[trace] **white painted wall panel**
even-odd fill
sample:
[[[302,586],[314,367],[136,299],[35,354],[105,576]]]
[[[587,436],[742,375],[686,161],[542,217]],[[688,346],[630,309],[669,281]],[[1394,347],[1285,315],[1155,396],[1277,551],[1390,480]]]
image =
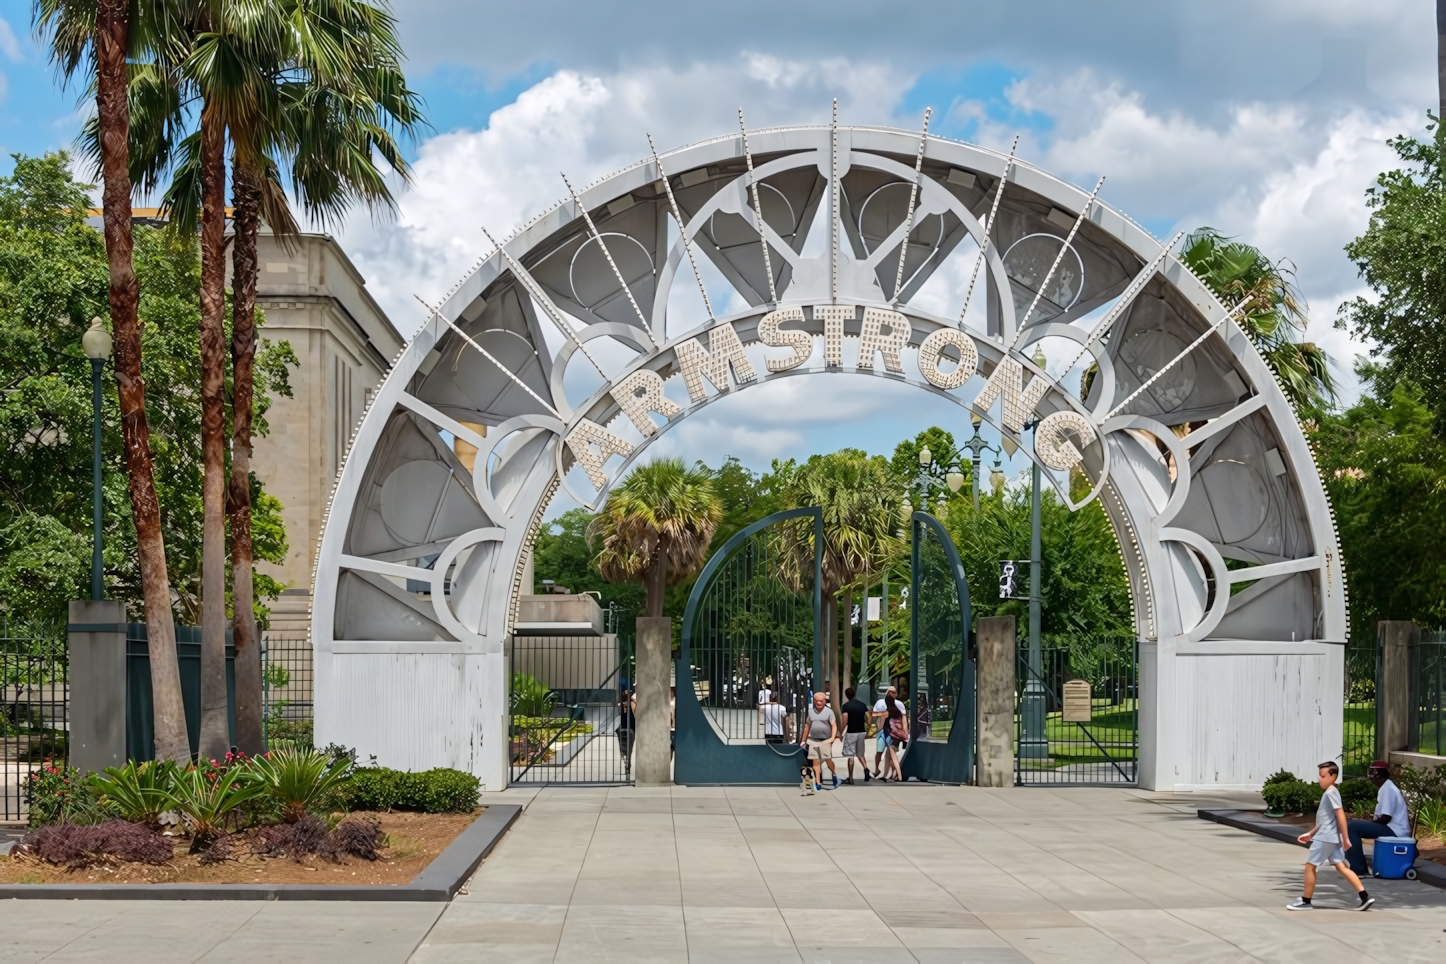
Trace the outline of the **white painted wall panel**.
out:
[[[325,695],[318,688],[317,742],[322,745],[335,741],[356,749],[361,763],[374,755],[378,764],[411,772],[447,766],[478,775],[487,791],[506,788],[506,730],[503,721],[506,687],[503,655],[499,653],[372,653],[329,653],[329,670]]]
[[[1182,735],[1175,767],[1176,789],[1213,788],[1258,789],[1266,777],[1282,768],[1309,777],[1322,760],[1339,758],[1342,742],[1342,648],[1318,643],[1316,653],[1232,653],[1216,655],[1180,654],[1176,659],[1177,716]]]

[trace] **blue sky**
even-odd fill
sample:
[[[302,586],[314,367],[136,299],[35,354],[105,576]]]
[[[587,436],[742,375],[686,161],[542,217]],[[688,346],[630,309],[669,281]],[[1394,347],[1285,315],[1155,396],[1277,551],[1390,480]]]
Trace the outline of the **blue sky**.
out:
[[[1103,198],[1159,235],[1210,223],[1295,264],[1313,316],[1308,335],[1328,348],[1345,378],[1362,346],[1331,326],[1338,303],[1362,290],[1340,248],[1365,226],[1364,192],[1377,172],[1393,165],[1386,138],[1422,127],[1425,109],[1436,104],[1434,8],[1423,0],[1096,0],[920,0],[882,5],[864,0],[735,0],[728,4],[655,5],[615,0],[534,0],[525,4],[479,4],[471,0],[405,0],[395,4],[412,83],[426,98],[432,131],[409,149],[418,175],[412,187],[399,187],[397,216],[379,221],[357,213],[338,234],[379,300],[405,334],[421,323],[413,293],[435,302],[486,249],[479,227],[501,235],[563,194],[558,169],[583,183],[644,156],[649,132],[663,149],[732,130],[741,104],[752,126],[825,120],[836,96],[843,122],[918,126],[925,107],[934,107],[934,133],[1003,148],[1019,133],[1021,156],[1078,184],[1109,175]],[[942,415],[909,407],[883,389],[868,416],[781,425],[758,405],[718,405],[672,443],[679,455],[714,458],[724,445],[760,468],[772,457],[834,448],[848,440],[881,451]],[[29,2],[0,0],[0,146],[5,154],[69,147],[87,108],[62,91],[32,37]],[[846,378],[819,390],[858,394]]]

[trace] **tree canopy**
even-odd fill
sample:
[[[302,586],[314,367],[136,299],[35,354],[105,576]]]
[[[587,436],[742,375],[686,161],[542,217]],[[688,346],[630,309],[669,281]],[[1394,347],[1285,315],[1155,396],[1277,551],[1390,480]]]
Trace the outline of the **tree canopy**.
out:
[[[1345,248],[1372,294],[1351,299],[1341,304],[1336,324],[1373,343],[1372,354],[1380,364],[1370,372],[1385,398],[1391,397],[1391,382],[1407,378],[1424,390],[1424,398],[1435,412],[1439,432],[1446,417],[1446,157],[1446,130],[1430,115],[1426,138],[1400,135],[1389,142],[1404,166],[1380,174],[1366,193],[1366,203],[1372,214],[1365,232]]]
[[[73,180],[65,153],[17,158],[13,174],[0,180],[0,451],[0,603],[10,615],[63,621],[68,600],[87,596],[91,529],[91,367],[81,351],[81,336],[94,316],[107,317],[107,263],[102,236],[86,223],[89,187]],[[170,574],[180,619],[193,619],[200,572],[200,485],[197,300],[199,264],[195,245],[166,232],[141,227],[136,230],[136,266],[141,282],[141,317],[148,413]],[[106,594],[140,613],[141,591],[114,382],[103,380],[103,481]],[[288,343],[266,344],[258,359],[257,424],[263,433],[271,393],[288,394],[287,365],[296,363]],[[280,562],[287,550],[280,503],[255,479],[257,558]],[[282,587],[268,577],[256,575],[257,599],[274,596]]]

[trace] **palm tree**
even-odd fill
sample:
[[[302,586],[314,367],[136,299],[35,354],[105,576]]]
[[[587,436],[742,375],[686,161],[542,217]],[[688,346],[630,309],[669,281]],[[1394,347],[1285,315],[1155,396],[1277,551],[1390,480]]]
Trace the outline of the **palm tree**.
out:
[[[590,543],[601,544],[593,562],[608,582],[641,581],[647,592],[647,616],[663,616],[665,585],[681,583],[696,574],[706,562],[711,541],[723,516],[722,501],[715,492],[711,472],[700,464],[688,469],[681,459],[664,459],[635,468],[619,487],[610,492],[602,510],[586,530]]]
[[[281,42],[262,69],[270,97],[274,95],[280,112],[262,111],[251,126],[232,126],[234,219],[232,364],[233,374],[231,471],[227,499],[232,535],[233,632],[236,656],[237,742],[247,753],[262,749],[262,683],[258,635],[253,614],[250,475],[258,233],[261,218],[283,241],[297,232],[281,185],[278,160],[291,166],[293,187],[309,216],[325,225],[337,223],[350,205],[358,200],[374,211],[392,209],[395,201],[375,159],[379,156],[402,182],[410,181],[410,169],[395,140],[394,132],[412,134],[422,122],[419,106],[402,73],[394,20],[379,8],[360,2],[340,2],[325,6],[284,0],[273,5],[294,28],[274,34]]]
[[[1299,408],[1318,408],[1333,399],[1336,389],[1325,351],[1314,343],[1298,341],[1295,337],[1306,329],[1308,320],[1305,303],[1294,283],[1294,266],[1286,261],[1273,262],[1256,247],[1228,238],[1215,229],[1203,226],[1187,237],[1181,260],[1227,304],[1234,305],[1248,296],[1252,298],[1240,323],[1279,378],[1288,398]]]
[[[828,667],[834,706],[839,706],[838,646],[839,628],[838,594],[868,575],[884,568],[900,551],[900,542],[894,533],[902,502],[901,488],[891,475],[886,463],[854,448],[812,457],[795,471],[788,484],[784,500],[792,507],[817,506],[823,510],[824,543],[821,592],[824,602],[823,624],[826,628],[824,663]],[[812,527],[783,530],[802,568],[804,556],[812,566]]]
[[[377,157],[405,182],[410,172],[393,133],[412,133],[422,123],[417,98],[405,85],[394,21],[382,8],[356,0],[263,0],[259,3],[218,5],[203,1],[191,7],[190,37],[133,74],[132,101],[140,118],[136,167],[138,182],[153,191],[170,175],[162,206],[176,229],[190,234],[200,222],[202,254],[203,386],[224,377],[225,351],[206,339],[206,331],[218,337],[223,316],[225,137],[231,143],[234,207],[231,471],[224,498],[232,529],[233,626],[236,656],[237,744],[250,753],[262,749],[260,642],[253,615],[250,480],[258,232],[261,219],[284,241],[298,232],[281,179],[283,165],[290,168],[293,189],[309,215],[326,226],[338,222],[350,205],[360,200],[373,210],[389,210],[394,202]],[[224,599],[224,567],[203,547],[203,753],[213,754],[225,741],[224,608],[204,609],[204,598]],[[224,547],[217,480],[224,467],[224,433],[207,418],[203,422],[206,475],[204,545]],[[187,111],[200,104],[200,131],[186,132]],[[215,149],[218,126],[223,150]]]
[[[131,23],[129,0],[37,0],[34,25],[49,45],[51,57],[64,82],[93,69],[103,191],[104,234],[109,264],[109,305],[114,338],[114,358],[129,486],[142,583],[153,697],[155,757],[165,760],[181,760],[190,757],[176,652],[170,590],[146,414],[138,313],[139,287],[134,270],[129,157],[128,52],[151,48],[169,32],[165,8],[140,5],[152,18]]]

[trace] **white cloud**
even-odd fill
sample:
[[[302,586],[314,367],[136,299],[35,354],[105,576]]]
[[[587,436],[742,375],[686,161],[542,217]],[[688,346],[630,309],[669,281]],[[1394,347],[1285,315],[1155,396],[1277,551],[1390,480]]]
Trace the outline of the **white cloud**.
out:
[[[1368,223],[1365,194],[1377,173],[1398,163],[1386,142],[1393,135],[1418,128],[1421,119],[1413,109],[1373,110],[1357,107],[1336,113],[1320,113],[1300,104],[1245,103],[1232,106],[1212,122],[1178,111],[1151,110],[1142,95],[1106,81],[1093,71],[1085,69],[1058,81],[1022,80],[1006,93],[1015,106],[1052,117],[1055,126],[1044,132],[1026,132],[1019,153],[1052,173],[1085,184],[1102,173],[1109,177],[1101,196],[1128,215],[1177,230],[1210,225],[1295,265],[1299,284],[1312,310],[1307,337],[1325,346],[1337,364],[1349,400],[1359,389],[1350,369],[1367,346],[1332,328],[1338,304],[1359,292],[1360,283],[1342,248]],[[981,140],[1006,147],[1013,130],[994,122],[984,122]],[[980,104],[956,104],[955,113],[983,115]]]
[[[0,49],[11,62],[20,62],[24,60],[23,50],[17,37],[6,19],[0,18]]]
[[[486,130],[445,133],[422,144],[414,169],[414,183],[400,192],[396,222],[370,225],[364,215],[354,217],[342,234],[342,242],[368,279],[368,286],[404,334],[416,330],[423,316],[413,293],[435,302],[491,249],[480,230],[484,225],[500,240],[520,224],[565,196],[560,170],[579,186],[646,156],[648,132],[661,150],[733,130],[741,103],[750,127],[827,120],[833,96],[839,97],[841,116],[862,123],[888,117],[911,81],[910,73],[885,66],[826,61],[783,65],[766,57],[745,55],[733,61],[695,64],[683,70],[652,66],[598,77],[560,70],[527,90],[513,103],[493,113]]]

